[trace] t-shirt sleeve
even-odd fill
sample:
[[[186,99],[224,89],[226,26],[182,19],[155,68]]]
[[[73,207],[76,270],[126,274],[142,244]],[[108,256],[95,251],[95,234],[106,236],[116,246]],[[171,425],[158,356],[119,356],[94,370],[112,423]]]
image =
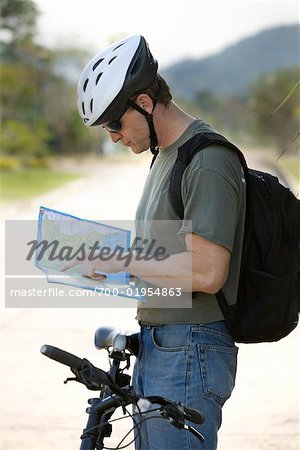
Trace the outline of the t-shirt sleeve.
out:
[[[179,234],[184,234],[193,232],[226,248],[230,251],[232,251],[238,215],[239,195],[240,190],[238,181],[241,171],[239,164],[235,161],[235,155],[222,149],[218,152],[204,155],[199,152],[193,159],[190,165],[185,172],[182,182],[182,196],[184,207],[184,219]]]

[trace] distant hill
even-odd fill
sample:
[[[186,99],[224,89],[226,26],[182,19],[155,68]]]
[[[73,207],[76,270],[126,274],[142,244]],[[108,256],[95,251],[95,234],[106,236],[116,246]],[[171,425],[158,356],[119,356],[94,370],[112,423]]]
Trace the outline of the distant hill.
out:
[[[186,59],[172,65],[160,72],[168,81],[173,93],[183,98],[192,99],[197,92],[206,91],[224,95],[241,95],[245,94],[250,83],[263,73],[300,65],[299,58],[299,49],[300,25],[282,26],[265,30],[251,37],[242,40],[237,43],[226,48],[222,51],[209,57],[197,60],[193,59]]]

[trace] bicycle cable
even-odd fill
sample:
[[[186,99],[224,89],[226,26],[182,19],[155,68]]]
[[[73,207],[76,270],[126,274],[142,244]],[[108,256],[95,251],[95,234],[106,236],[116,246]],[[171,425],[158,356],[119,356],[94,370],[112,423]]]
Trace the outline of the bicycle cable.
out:
[[[160,408],[155,408],[148,410],[144,412],[140,411],[137,413],[131,414],[129,410],[125,406],[124,409],[129,416],[118,417],[114,419],[111,419],[101,424],[96,425],[86,430],[87,432],[91,431],[95,429],[99,429],[103,427],[108,424],[127,419],[131,418],[134,422],[134,426],[129,430],[116,447],[112,448],[113,447],[103,447],[103,449],[108,450],[119,450],[124,449],[133,443],[138,437],[141,443],[140,426],[146,418],[142,419],[139,423],[136,421],[135,416],[140,416],[154,412],[160,411]],[[120,445],[133,430],[137,429],[138,435],[133,438],[129,443],[124,446],[120,447]],[[159,416],[151,417],[152,418],[164,418]],[[141,409],[136,405],[139,410]]]
[[[134,416],[140,416],[140,417],[144,414],[148,414],[152,412],[155,412],[160,410],[160,408],[157,408],[153,409],[143,412],[141,412],[139,407],[136,405],[139,409],[139,413],[132,414],[127,411],[127,408],[125,408],[127,412],[132,419],[134,423],[134,425],[125,435],[121,440],[118,445],[115,449],[108,449],[108,448],[105,450],[120,450],[125,448],[130,445],[134,442],[139,438],[139,446],[138,450],[141,450],[141,440],[142,442],[141,436],[141,432],[140,427],[141,429],[141,425],[145,419],[141,419],[141,421],[137,423],[135,419],[134,420]],[[133,438],[126,446],[120,447],[120,446],[124,441],[129,434],[135,430],[136,429],[138,433],[138,435]]]

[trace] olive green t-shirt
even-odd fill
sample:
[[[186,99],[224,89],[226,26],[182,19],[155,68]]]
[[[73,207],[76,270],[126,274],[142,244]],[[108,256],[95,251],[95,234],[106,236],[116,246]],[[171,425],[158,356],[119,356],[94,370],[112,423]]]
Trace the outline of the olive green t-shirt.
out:
[[[245,182],[243,172],[238,157],[233,151],[222,146],[212,144],[197,153],[183,175],[181,190],[184,207],[184,218],[181,222],[171,206],[169,189],[171,171],[177,157],[178,148],[195,135],[199,133],[215,131],[201,119],[196,119],[186,130],[179,139],[170,146],[160,151],[148,175],[136,214],[136,223],[143,223],[142,237],[149,240],[156,238],[153,223],[166,221],[169,227],[170,221],[174,221],[176,240],[174,253],[185,252],[184,234],[193,232],[213,242],[223,246],[231,252],[231,259],[228,277],[223,289],[225,295],[230,304],[235,303],[238,284],[243,238],[245,211]],[[223,316],[214,295],[200,292],[193,294],[193,299],[188,302],[187,298],[191,299],[191,293],[181,295],[180,299],[176,298],[176,307],[161,307],[160,298],[156,296],[147,297],[147,302],[139,304],[137,315],[138,320],[152,323],[165,324],[207,323],[222,320]],[[140,285],[152,286],[148,283],[140,282]],[[172,305],[171,297],[168,304]]]

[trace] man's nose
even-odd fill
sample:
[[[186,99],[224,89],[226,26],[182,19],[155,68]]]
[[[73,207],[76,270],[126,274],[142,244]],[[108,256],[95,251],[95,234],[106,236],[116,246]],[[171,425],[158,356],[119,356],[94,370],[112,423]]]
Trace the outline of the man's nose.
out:
[[[116,132],[109,132],[111,140],[112,140],[114,144],[115,143],[119,142],[119,141],[121,138],[122,137],[120,133]]]

